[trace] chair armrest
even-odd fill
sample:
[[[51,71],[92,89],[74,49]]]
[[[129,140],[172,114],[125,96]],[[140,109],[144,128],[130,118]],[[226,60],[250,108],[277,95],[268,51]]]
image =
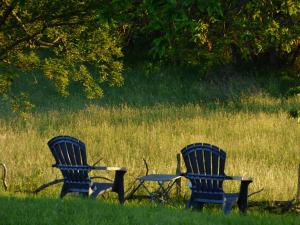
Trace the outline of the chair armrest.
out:
[[[96,166],[91,166],[91,168],[90,166],[91,170],[100,170],[115,171],[127,171],[127,168],[125,167],[112,167]]]
[[[252,183],[253,179],[251,177],[247,177],[237,176],[226,176],[226,180],[234,180],[247,181],[251,181]]]
[[[249,177],[235,176],[214,175],[198,174],[185,173],[181,175],[189,179],[200,179],[217,180],[239,180],[243,182],[251,182],[253,181],[252,178]]]
[[[89,171],[91,169],[90,166],[86,165],[60,165],[54,164],[53,167],[57,168],[63,171],[68,170],[72,170],[85,171]]]
[[[232,180],[232,178],[227,176],[221,175],[212,175],[200,174],[196,174],[186,173],[185,176],[186,178],[194,180],[195,179],[199,179],[216,180],[222,181],[227,180]]]

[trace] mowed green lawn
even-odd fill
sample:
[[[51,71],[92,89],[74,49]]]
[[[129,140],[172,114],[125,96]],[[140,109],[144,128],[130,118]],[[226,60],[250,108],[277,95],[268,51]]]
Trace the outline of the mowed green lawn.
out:
[[[83,199],[66,199],[62,200],[58,199],[40,198],[7,197],[0,197],[0,225],[15,225],[19,224],[26,225],[40,224],[47,225],[72,225],[98,225],[102,224],[109,225],[131,225],[150,224],[163,225],[167,224],[190,225],[225,225],[229,224],[250,225],[299,225],[300,216],[295,214],[283,215],[275,215],[264,213],[249,213],[245,216],[234,212],[229,215],[224,215],[218,211],[204,210],[204,212],[199,212],[187,210],[180,208],[174,208],[158,205],[152,205],[150,206],[134,204],[126,204],[122,206],[118,204],[105,201],[97,200],[98,201]]]
[[[88,159],[91,164],[102,157],[100,165],[115,166],[124,166],[129,169],[125,177],[126,189],[135,178],[146,173],[142,158],[146,159],[149,165],[149,173],[174,173],[176,169],[176,156],[184,146],[197,142],[211,143],[224,149],[227,153],[226,171],[228,175],[240,175],[253,177],[254,182],[250,186],[250,193],[263,188],[262,192],[251,197],[250,200],[288,200],[295,197],[297,181],[297,170],[300,159],[299,149],[300,143],[300,125],[296,120],[289,118],[287,112],[291,107],[300,106],[299,96],[289,99],[274,96],[252,79],[245,78],[215,83],[211,81],[204,82],[199,80],[188,82],[173,78],[166,79],[159,76],[142,78],[138,76],[125,78],[125,86],[119,89],[113,88],[106,90],[106,96],[101,100],[87,101],[78,94],[66,99],[55,95],[51,87],[39,86],[31,90],[31,94],[38,107],[24,120],[17,118],[3,106],[0,110],[0,162],[7,164],[9,191],[13,196],[15,192],[32,190],[43,183],[62,176],[59,171],[51,167],[54,161],[46,142],[54,136],[63,134],[77,137],[86,143]],[[180,210],[158,208],[150,209],[131,206],[129,202],[125,208],[101,203],[78,200],[66,201],[12,198],[2,197],[0,201],[1,213],[8,212],[18,215],[18,210],[24,207],[28,213],[45,208],[45,212],[42,217],[52,218],[46,224],[64,217],[60,210],[64,210],[80,220],[91,217],[89,225],[100,220],[102,210],[109,225],[116,217],[110,211],[117,211],[126,218],[117,224],[136,224],[147,217],[145,224],[161,223],[165,222],[163,215],[170,219],[180,214],[174,221],[179,224],[195,223],[203,217],[206,222],[213,218],[208,212],[200,215]],[[224,221],[243,221],[239,224],[251,224],[252,219],[258,221],[267,215],[252,215],[248,219],[235,215],[226,218],[219,214],[211,224],[220,224]],[[59,194],[60,185],[48,188],[38,195],[48,198],[56,198]],[[238,191],[238,182],[227,182],[224,187],[228,191]],[[189,195],[189,189],[183,184],[182,196],[186,199]],[[275,216],[271,220],[261,224],[273,224],[282,220]],[[288,221],[295,217],[281,217]],[[142,215],[135,217],[135,211]],[[85,213],[76,214],[77,210]],[[34,216],[27,215],[28,220]],[[183,207],[185,202],[178,204]],[[87,210],[92,206],[92,211]]]

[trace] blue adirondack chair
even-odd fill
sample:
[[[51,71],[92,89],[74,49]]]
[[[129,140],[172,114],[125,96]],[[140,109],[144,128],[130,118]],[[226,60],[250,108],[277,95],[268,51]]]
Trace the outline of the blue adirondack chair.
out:
[[[124,203],[124,176],[127,170],[123,167],[110,167],[90,166],[87,162],[86,151],[85,144],[81,141],[73,137],[67,136],[58,136],[51,139],[48,143],[48,145],[54,157],[56,162],[53,166],[60,170],[64,178],[64,184],[63,184],[60,196],[62,198],[68,193],[78,193],[85,197],[90,196],[96,198],[97,196],[109,191],[117,192],[120,203]],[[115,171],[115,177],[113,183],[104,183],[92,182],[93,178],[88,175],[91,170],[108,170]]]
[[[227,176],[224,171],[225,167],[226,153],[218,147],[210,144],[202,143],[197,143],[186,146],[181,151],[186,167],[187,171],[183,175],[190,180],[191,196],[186,205],[186,208],[194,207],[192,208],[202,208],[205,203],[213,203],[222,204],[224,213],[229,213],[233,205],[237,201],[240,212],[246,212],[247,206],[248,185],[252,182],[251,178],[232,176]],[[241,182],[239,193],[224,193],[223,188],[223,182],[226,180],[240,180]]]

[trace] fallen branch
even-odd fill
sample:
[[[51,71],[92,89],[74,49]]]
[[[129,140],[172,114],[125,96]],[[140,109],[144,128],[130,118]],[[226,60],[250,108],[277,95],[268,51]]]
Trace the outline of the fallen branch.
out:
[[[249,207],[258,207],[261,209],[266,210],[272,213],[284,213],[290,210],[294,210],[297,211],[297,204],[294,199],[286,201],[253,201],[249,202]]]
[[[263,191],[265,189],[263,188],[250,194],[248,194],[248,198],[249,197],[253,195],[257,194]]]
[[[125,200],[136,198],[133,196],[136,191],[140,188],[141,184],[140,182],[136,187],[135,185],[137,181],[136,177],[133,182],[129,185],[129,188],[124,192],[127,193],[128,193],[126,197],[125,195]],[[146,168],[145,176],[147,176],[149,171],[149,169],[147,161],[143,158],[143,161]]]
[[[92,166],[96,166],[103,158],[98,159],[95,163],[94,162]]]
[[[146,172],[145,174],[147,177],[149,170],[148,165],[145,159],[143,158],[144,163],[146,168]]]
[[[63,177],[62,179],[56,179],[50,182],[44,184],[39,187],[33,191],[31,192],[35,194],[36,194],[48,187],[52,185],[60,183],[64,181]]]
[[[298,172],[298,183],[297,188],[296,201],[299,206],[300,204],[300,165],[299,163]],[[300,47],[300,42],[299,45]],[[299,118],[300,120],[300,117]]]
[[[94,177],[90,177],[90,179],[102,179],[112,182],[114,181],[112,179],[101,176],[92,176]]]
[[[271,210],[278,209],[279,209],[281,213],[287,212],[289,210],[294,206],[293,202],[296,200],[294,199],[287,201],[276,201],[272,203],[274,204],[270,206],[265,209]]]
[[[41,185],[41,186],[36,189],[33,191],[27,191],[25,192],[30,192],[34,194],[36,194],[48,187],[62,182],[65,180],[62,178],[60,179],[56,179],[54,180]],[[102,179],[112,182],[114,181],[110,179],[105,177],[99,176],[94,176],[89,178],[93,179],[98,178]]]
[[[3,174],[2,178],[3,184],[5,191],[7,191],[8,187],[6,180],[7,172],[7,168],[5,164],[4,163],[0,163],[0,167],[1,165],[3,169]]]
[[[287,212],[289,210],[293,207],[294,207],[295,204],[293,203],[295,200],[296,199],[291,199],[293,200],[288,201],[284,204],[281,206],[281,212],[284,213],[282,212]]]

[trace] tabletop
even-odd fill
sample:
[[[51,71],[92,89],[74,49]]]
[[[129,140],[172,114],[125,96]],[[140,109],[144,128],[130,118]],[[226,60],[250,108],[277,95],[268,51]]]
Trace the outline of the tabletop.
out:
[[[152,181],[163,182],[170,181],[174,180],[173,181],[178,179],[182,177],[180,175],[164,174],[150,174],[148,175],[137,178],[138,180],[143,181]]]

